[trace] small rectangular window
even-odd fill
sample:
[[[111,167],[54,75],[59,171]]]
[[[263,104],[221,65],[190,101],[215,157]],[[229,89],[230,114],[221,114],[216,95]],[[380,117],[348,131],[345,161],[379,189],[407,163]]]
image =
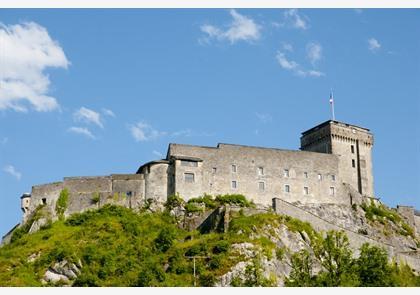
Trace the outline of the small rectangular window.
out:
[[[354,153],[354,145],[351,145],[351,153],[355,154]]]
[[[237,181],[232,181],[231,184],[232,189],[236,189],[237,187]]]
[[[212,168],[212,173],[215,174],[216,174],[217,170],[217,168],[215,167]]]
[[[288,193],[290,192],[290,186],[286,184],[284,187],[285,192]]]
[[[331,175],[331,180],[334,181],[336,180],[335,175]]]
[[[262,167],[258,167],[258,175],[264,175],[264,168]]]
[[[47,203],[47,202],[46,198],[42,198],[42,205],[46,205]]]
[[[304,172],[304,178],[308,178],[308,172]]]
[[[234,174],[235,173],[237,172],[237,168],[236,165],[231,165],[231,170]]]
[[[126,196],[128,197],[132,197],[132,191],[128,191],[127,193],[126,191]]]
[[[322,180],[322,175],[320,174],[318,174],[318,180]]]
[[[184,178],[185,182],[189,183],[193,183],[194,181],[194,173],[184,173]]]
[[[288,169],[284,169],[284,177],[289,177],[289,170]]]
[[[260,191],[264,191],[265,189],[265,183],[264,182],[260,182],[258,183],[259,189]]]
[[[333,196],[335,195],[335,188],[334,187],[330,187],[330,195]]]
[[[355,161],[356,160],[352,159],[352,167],[355,168],[356,164],[355,166]]]
[[[309,188],[308,187],[304,187],[304,194],[307,195],[309,194]]]
[[[197,161],[181,160],[181,166],[192,167],[196,167],[198,166],[198,162]]]

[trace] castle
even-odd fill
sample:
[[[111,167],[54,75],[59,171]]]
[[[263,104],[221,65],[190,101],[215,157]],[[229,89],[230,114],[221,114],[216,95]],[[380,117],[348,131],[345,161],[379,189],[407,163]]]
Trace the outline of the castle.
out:
[[[69,201],[65,214],[67,215],[104,204],[110,199],[121,205],[133,208],[144,206],[145,202],[152,200],[164,203],[169,195],[178,194],[187,199],[205,194],[243,194],[258,204],[270,206],[273,198],[279,198],[288,202],[346,204],[361,203],[364,198],[374,198],[371,152],[373,144],[373,136],[368,129],[336,121],[329,120],[302,133],[300,150],[287,150],[272,148],[255,147],[221,143],[214,147],[198,146],[179,144],[169,144],[166,158],[149,162],[141,165],[135,174],[113,174],[108,176],[90,177],[66,177],[60,182],[33,186],[31,194],[25,193],[21,198],[24,222],[39,205],[46,205],[55,216],[54,208],[61,192],[65,187],[69,192]],[[94,194],[97,200],[91,200]]]

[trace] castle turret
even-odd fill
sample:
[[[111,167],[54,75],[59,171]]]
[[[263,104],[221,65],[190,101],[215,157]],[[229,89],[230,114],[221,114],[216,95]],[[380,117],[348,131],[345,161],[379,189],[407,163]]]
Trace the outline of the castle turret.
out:
[[[301,140],[301,150],[314,152],[334,154],[339,156],[339,166],[340,176],[343,181],[351,185],[363,195],[371,197],[374,197],[371,150],[373,145],[373,135],[369,129],[364,128],[353,125],[331,120],[329,120],[302,133]]]
[[[31,198],[31,194],[29,193],[24,193],[21,197],[21,207],[22,211],[26,214],[29,210]]]

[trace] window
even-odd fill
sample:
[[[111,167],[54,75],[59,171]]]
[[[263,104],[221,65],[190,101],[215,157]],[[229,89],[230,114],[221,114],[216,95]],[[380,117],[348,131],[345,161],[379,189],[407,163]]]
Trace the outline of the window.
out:
[[[352,159],[352,167],[355,168],[355,161],[356,160]]]
[[[47,203],[47,202],[46,198],[42,198],[42,205],[46,205]]]
[[[264,175],[264,168],[262,167],[258,167],[258,175]]]
[[[331,175],[331,180],[334,181],[336,180],[335,175]]]
[[[351,153],[355,154],[354,153],[354,145],[351,145]]]
[[[193,183],[194,181],[194,173],[184,173],[184,178],[185,182],[189,183]]]
[[[284,177],[289,177],[289,170],[288,169],[284,169]]]
[[[215,167],[212,168],[212,173],[215,174],[216,174],[217,170],[217,168]]]
[[[198,162],[194,161],[185,160],[181,160],[181,166],[192,167],[196,167],[198,166]]]
[[[237,181],[232,181],[231,184],[232,189],[236,189],[237,187]]]
[[[237,171],[237,169],[236,165],[232,165],[231,167],[231,171],[234,173],[238,172]]]
[[[335,195],[335,188],[334,187],[330,187],[330,195],[333,196]]]
[[[126,191],[126,196],[128,197],[132,197],[132,191],[128,191],[127,193]]]
[[[304,172],[304,178],[308,178],[308,172]]]
[[[287,193],[291,192],[290,191],[290,186],[286,184],[284,187],[284,191]]]
[[[309,188],[308,187],[304,187],[304,194],[307,195],[309,194]]]
[[[318,174],[318,180],[322,180],[322,175],[320,174]]]
[[[264,182],[260,182],[258,183],[259,191],[264,191],[265,189],[265,183]]]

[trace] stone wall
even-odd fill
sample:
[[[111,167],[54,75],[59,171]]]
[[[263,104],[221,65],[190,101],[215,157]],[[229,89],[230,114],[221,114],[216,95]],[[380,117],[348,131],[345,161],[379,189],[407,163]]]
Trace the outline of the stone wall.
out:
[[[357,250],[365,243],[367,243],[381,247],[386,249],[390,257],[394,257],[401,261],[405,262],[418,272],[420,272],[420,259],[398,252],[392,245],[383,243],[371,238],[358,234],[358,233],[336,225],[329,222],[317,216],[281,199],[275,198],[273,201],[273,208],[276,213],[290,216],[310,223],[315,230],[320,231],[327,231],[332,230],[345,232],[349,239],[350,247],[355,250],[355,254],[358,254]]]
[[[168,163],[155,163],[149,165],[146,170],[144,175],[145,183],[145,199],[152,199],[157,200],[161,202],[165,202],[167,198],[168,194]]]
[[[299,201],[303,203],[348,203],[348,196],[343,193],[338,167],[338,159],[336,155],[308,152],[244,146],[225,144],[220,144],[216,147],[206,147],[171,144],[168,152],[168,156],[175,159],[175,183],[176,191],[183,197],[187,199],[207,193],[212,195],[223,194],[243,194],[257,203],[271,205],[272,197],[278,197],[290,201]],[[196,166],[182,165],[182,156],[200,159]],[[188,182],[185,178],[185,173],[194,173],[194,183]],[[289,186],[290,191],[286,193],[286,185]],[[334,196],[330,192],[332,186],[334,190]],[[304,187],[309,188],[306,196]],[[236,180],[236,188],[231,184]],[[321,174],[321,180],[317,176]]]

